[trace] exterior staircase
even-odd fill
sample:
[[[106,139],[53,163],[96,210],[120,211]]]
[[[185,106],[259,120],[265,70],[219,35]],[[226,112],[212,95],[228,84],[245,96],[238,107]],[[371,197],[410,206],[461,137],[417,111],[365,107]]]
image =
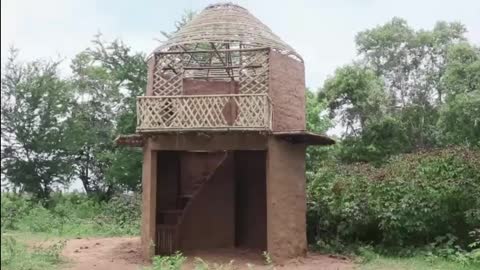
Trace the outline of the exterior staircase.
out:
[[[229,153],[225,151],[223,156],[211,172],[196,179],[192,179],[191,187],[188,190],[179,192],[177,196],[177,209],[165,210],[159,213],[157,229],[156,254],[165,255],[172,254],[180,248],[179,245],[180,241],[179,236],[179,230],[186,214],[191,206],[195,203],[196,199],[205,187],[208,182],[214,177],[216,173],[225,163]]]

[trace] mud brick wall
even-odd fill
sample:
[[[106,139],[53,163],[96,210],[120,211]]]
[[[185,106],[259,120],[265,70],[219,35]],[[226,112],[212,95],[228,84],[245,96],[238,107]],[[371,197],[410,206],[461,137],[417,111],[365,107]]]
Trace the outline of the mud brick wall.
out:
[[[299,62],[292,58],[274,51],[270,51],[270,65],[269,81],[269,94],[272,100],[273,106],[273,131],[306,130],[305,109],[305,85],[304,64]]]
[[[234,172],[233,155],[230,154],[224,162],[224,166],[219,167],[213,178],[206,183],[198,194],[193,200],[195,200],[189,209],[185,213],[185,218],[180,228],[180,246],[182,250],[189,250],[209,248],[228,248],[234,246],[235,229],[234,210]],[[224,153],[212,153],[210,158],[197,157],[195,165],[190,157],[189,166],[211,166],[211,159],[221,160]],[[197,170],[192,167],[186,167],[181,170],[190,170],[193,172],[198,172],[202,170]]]
[[[267,249],[273,260],[279,262],[292,258],[305,255],[307,250],[306,227],[306,208],[305,155],[305,145],[300,145],[290,144],[274,137],[270,137],[267,155],[267,245]]]

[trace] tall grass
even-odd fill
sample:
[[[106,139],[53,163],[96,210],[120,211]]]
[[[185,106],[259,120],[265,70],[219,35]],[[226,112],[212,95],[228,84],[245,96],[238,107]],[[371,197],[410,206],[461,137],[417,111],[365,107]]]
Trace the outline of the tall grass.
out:
[[[1,200],[1,269],[23,270],[54,269],[63,261],[60,254],[65,244],[65,239],[74,237],[99,236],[138,235],[140,226],[140,200],[138,196],[132,195],[122,195],[114,197],[109,202],[100,202],[83,194],[55,194],[47,201],[37,201],[28,196],[10,193],[2,193]],[[25,234],[29,237],[41,235],[51,239],[56,238],[63,239],[48,245],[36,246],[27,245]]]
[[[7,231],[12,231],[38,233],[64,237],[99,236],[138,235],[140,226],[140,199],[134,195],[123,195],[117,196],[106,202],[101,202],[90,198],[84,194],[54,194],[50,200],[41,202],[35,201],[27,196],[9,193],[3,193],[1,199],[1,224],[2,232]]]
[[[47,246],[35,247],[27,247],[27,245],[18,241],[13,236],[2,235],[1,240],[1,269],[6,270],[34,270],[55,269],[63,260],[60,255],[66,241],[58,241]]]

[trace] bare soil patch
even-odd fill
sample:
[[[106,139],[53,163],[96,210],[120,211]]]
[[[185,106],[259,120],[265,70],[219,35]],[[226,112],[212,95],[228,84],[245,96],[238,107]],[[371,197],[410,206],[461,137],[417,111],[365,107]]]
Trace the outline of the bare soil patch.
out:
[[[75,270],[108,270],[112,269],[119,270],[138,270],[149,264],[142,260],[140,252],[140,239],[137,237],[116,237],[112,238],[94,238],[74,239],[68,240],[62,255],[66,257],[69,262],[62,269]],[[186,270],[194,269],[195,263],[195,257],[201,258],[211,265],[216,264],[227,264],[233,260],[233,264],[237,270],[249,269],[269,270],[273,268],[266,265],[261,255],[248,250],[234,249],[217,249],[199,252],[193,252],[184,254],[189,258],[184,266]],[[282,265],[276,265],[273,269],[325,270],[349,270],[354,268],[354,264],[347,259],[314,253],[310,253],[305,257],[291,260]],[[250,269],[247,263],[251,265]]]
[[[137,237],[115,237],[111,238],[95,238],[73,239],[68,241],[62,255],[67,258],[69,262],[64,269],[75,270],[88,270],[92,269],[105,270],[113,269],[120,270],[135,270],[140,269],[143,262],[140,253],[140,239]]]

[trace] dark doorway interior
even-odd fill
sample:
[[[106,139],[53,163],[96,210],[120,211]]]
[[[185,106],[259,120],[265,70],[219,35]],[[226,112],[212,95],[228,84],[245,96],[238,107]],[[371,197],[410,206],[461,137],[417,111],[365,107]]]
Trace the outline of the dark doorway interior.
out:
[[[235,243],[236,247],[262,250],[266,250],[266,155],[266,151],[235,151],[235,221]]]
[[[262,251],[266,249],[266,151],[247,151],[212,152],[158,151],[157,176],[157,184],[156,231],[157,237],[156,254],[170,254],[177,249],[184,250],[195,250],[211,248],[227,248],[236,247]]]

